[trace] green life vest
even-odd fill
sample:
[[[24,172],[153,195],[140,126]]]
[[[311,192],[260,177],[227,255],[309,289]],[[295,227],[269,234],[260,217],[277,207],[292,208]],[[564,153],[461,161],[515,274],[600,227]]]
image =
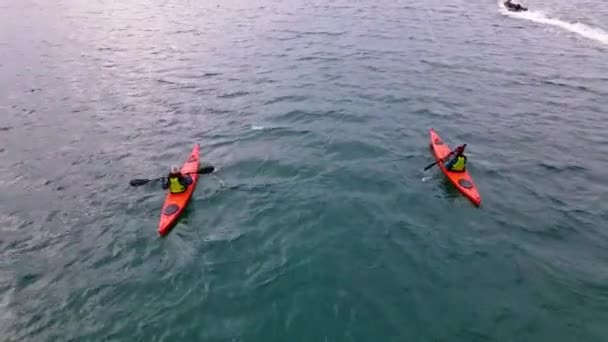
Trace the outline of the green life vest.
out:
[[[458,156],[456,161],[452,166],[450,169],[450,170],[455,171],[465,171],[466,159],[464,156]]]
[[[182,193],[186,191],[186,186],[182,185],[179,180],[179,177],[170,177],[169,180],[169,189],[171,193],[175,194]]]

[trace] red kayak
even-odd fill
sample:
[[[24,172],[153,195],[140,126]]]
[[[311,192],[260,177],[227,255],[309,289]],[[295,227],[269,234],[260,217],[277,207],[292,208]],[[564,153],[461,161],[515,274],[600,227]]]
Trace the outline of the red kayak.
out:
[[[444,165],[444,161],[439,161],[447,156],[451,151],[447,144],[445,144],[439,135],[432,129],[430,129],[430,144],[431,150],[441,169],[446,176],[450,181],[459,191],[476,205],[479,206],[481,202],[481,197],[468,171],[460,172],[455,172],[448,170]]]
[[[199,145],[196,144],[191,153],[183,165],[181,169],[182,174],[188,174],[192,179],[192,183],[185,192],[177,194],[173,194],[168,191],[161,213],[158,231],[161,236],[166,236],[176,223],[181,214],[183,213],[191,198],[196,187],[199,177],[198,171],[199,169]]]

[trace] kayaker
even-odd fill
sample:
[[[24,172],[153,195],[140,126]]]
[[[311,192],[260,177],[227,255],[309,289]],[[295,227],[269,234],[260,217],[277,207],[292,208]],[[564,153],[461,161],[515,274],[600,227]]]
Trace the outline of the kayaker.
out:
[[[163,189],[169,189],[170,192],[174,194],[182,193],[187,190],[188,186],[192,184],[192,179],[189,175],[185,175],[181,173],[180,168],[176,166],[171,167],[171,171],[166,179],[163,184]]]
[[[464,172],[466,168],[467,158],[464,154],[464,150],[467,144],[458,146],[456,150],[450,160],[445,163],[445,168],[453,172]]]

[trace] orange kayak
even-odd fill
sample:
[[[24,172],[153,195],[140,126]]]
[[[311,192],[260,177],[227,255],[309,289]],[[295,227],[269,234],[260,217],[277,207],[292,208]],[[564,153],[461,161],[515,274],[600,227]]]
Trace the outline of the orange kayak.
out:
[[[446,157],[451,151],[447,144],[445,144],[439,135],[432,129],[430,129],[430,144],[431,150],[435,158],[438,162],[438,165],[449,180],[460,192],[476,205],[479,206],[481,202],[481,197],[468,171],[460,172],[456,172],[450,171],[444,166],[444,162],[440,160]]]
[[[177,194],[173,194],[168,191],[165,201],[162,207],[158,231],[161,236],[166,236],[176,223],[181,214],[183,213],[189,202],[192,196],[197,184],[199,176],[198,172],[199,168],[199,145],[196,143],[190,155],[183,165],[181,169],[182,174],[188,174],[192,179],[192,183],[185,192]]]

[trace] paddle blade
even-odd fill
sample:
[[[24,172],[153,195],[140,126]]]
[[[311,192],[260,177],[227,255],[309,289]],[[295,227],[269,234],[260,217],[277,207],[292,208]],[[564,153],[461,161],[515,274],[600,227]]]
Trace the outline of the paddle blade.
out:
[[[148,179],[134,179],[129,182],[129,184],[132,186],[137,187],[135,186],[140,186],[148,183],[152,180]]]
[[[425,171],[429,169],[439,163],[437,161],[433,163],[424,168],[424,172]]]
[[[213,173],[215,169],[214,166],[210,165],[202,165],[198,172],[200,174],[208,174]]]

